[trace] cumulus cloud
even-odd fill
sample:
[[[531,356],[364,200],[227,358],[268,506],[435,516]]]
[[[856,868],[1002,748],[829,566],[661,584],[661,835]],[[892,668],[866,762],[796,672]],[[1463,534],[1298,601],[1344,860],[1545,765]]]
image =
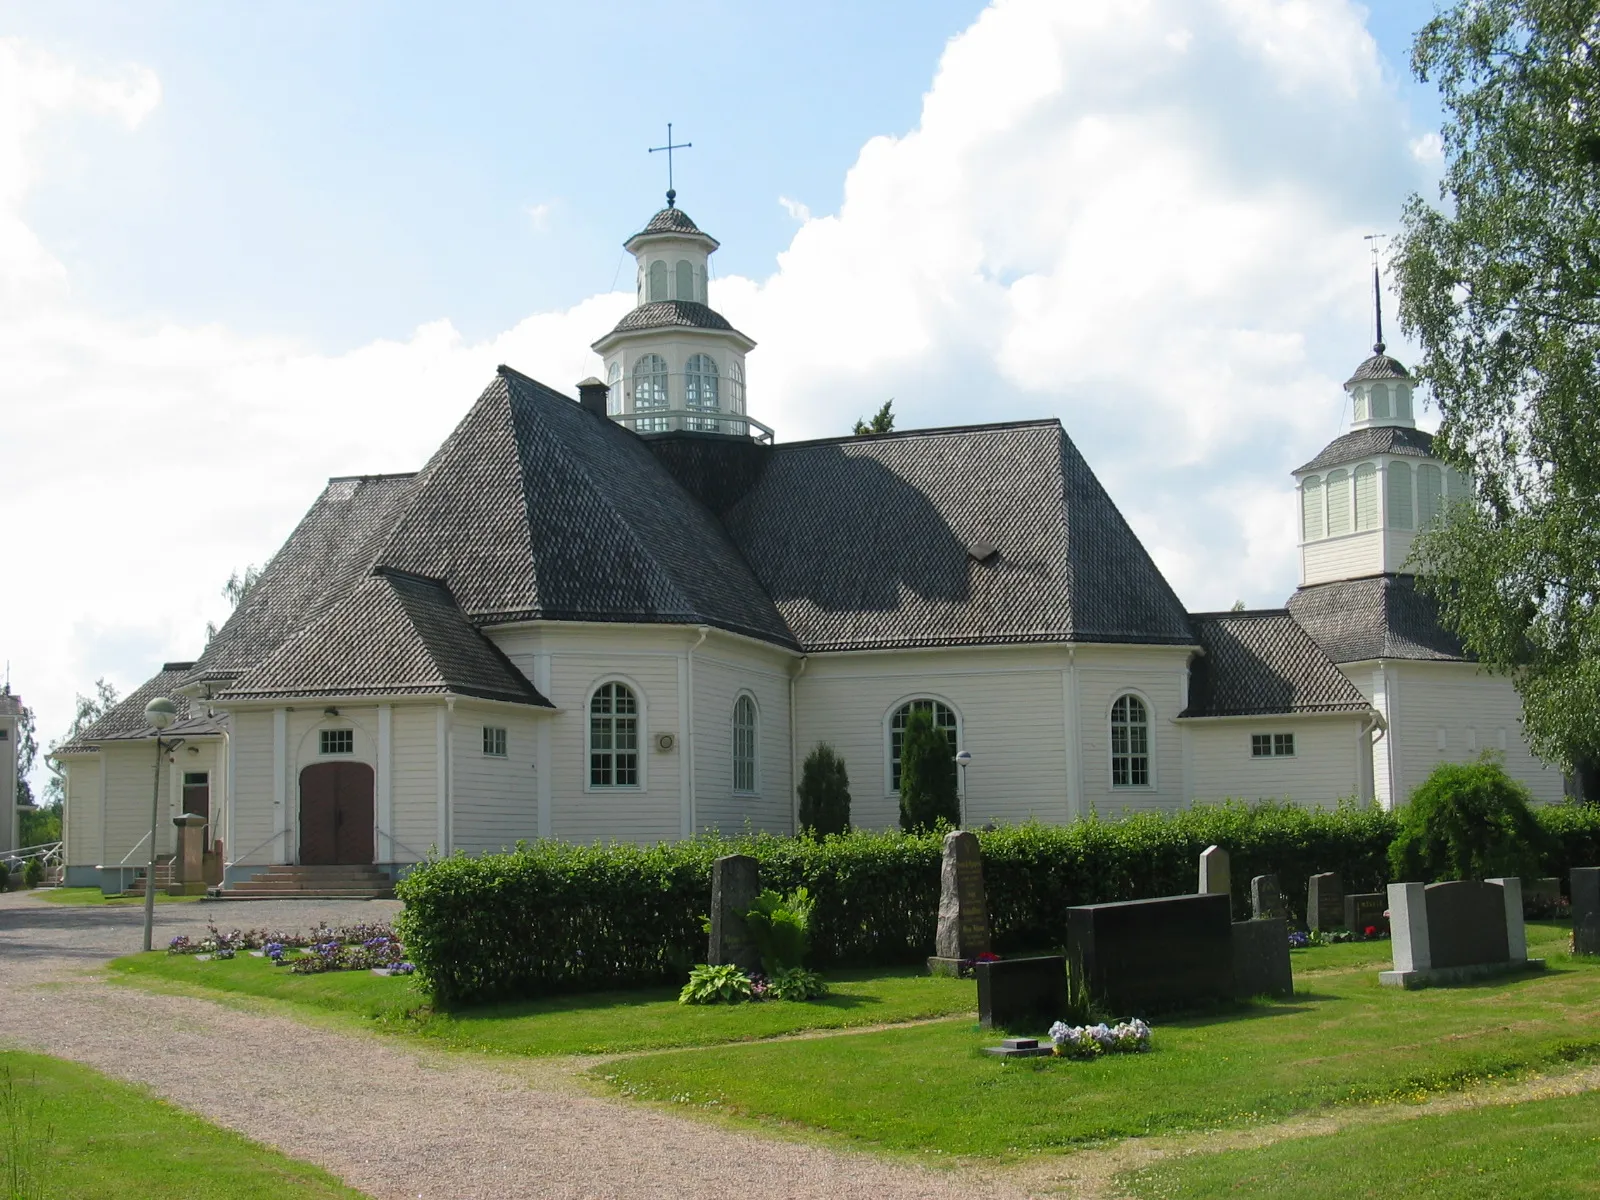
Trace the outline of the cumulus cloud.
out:
[[[549,203],[539,203],[527,207],[525,211],[531,227],[537,232],[546,232],[549,228],[553,205]]]
[[[900,427],[1055,415],[1061,417],[1181,595],[1193,608],[1280,603],[1296,580],[1289,472],[1339,430],[1342,379],[1362,354],[1367,307],[1362,233],[1392,225],[1400,201],[1425,173],[1358,6],[1334,0],[999,0],[945,48],[912,131],[870,139],[847,174],[840,210],[824,215],[780,197],[799,227],[768,277],[718,279],[712,302],[761,343],[750,359],[751,411],[788,439],[838,433],[893,394]],[[0,400],[9,428],[0,465],[29,523],[38,576],[0,591],[15,678],[54,735],[70,713],[70,697],[102,672],[129,688],[161,660],[197,654],[204,621],[223,616],[219,589],[229,570],[270,556],[329,474],[415,469],[504,361],[562,388],[598,369],[587,344],[632,304],[630,294],[601,294],[472,343],[446,319],[332,356],[240,329],[110,320],[73,303],[66,270],[23,222],[21,201],[37,170],[36,136],[54,112],[95,112],[133,129],[161,98],[158,80],[140,67],[96,78],[17,42],[0,42],[0,280],[14,281],[0,299]]]
[[[811,212],[809,206],[799,201],[780,195],[777,202],[786,212],[791,219],[803,223],[811,219]]]

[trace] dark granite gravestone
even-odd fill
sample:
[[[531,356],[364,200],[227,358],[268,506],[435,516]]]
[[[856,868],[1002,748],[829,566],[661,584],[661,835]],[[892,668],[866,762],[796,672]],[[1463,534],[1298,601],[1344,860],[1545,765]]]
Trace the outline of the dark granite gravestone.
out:
[[[1264,995],[1288,996],[1293,994],[1293,984],[1287,922],[1283,917],[1232,923],[1233,995],[1241,999]]]
[[[930,971],[940,974],[959,974],[959,964],[990,951],[990,935],[979,845],[975,834],[965,831],[953,831],[945,836],[941,872],[941,889],[936,936],[935,956],[928,960]]]
[[[1586,917],[1592,913],[1600,913],[1600,867],[1571,868],[1569,879],[1572,922],[1575,930],[1581,928]]]
[[[974,969],[978,987],[979,1024],[985,1028],[1009,1028],[1046,1026],[1065,1017],[1068,1003],[1066,961],[1062,955],[977,962]]]
[[[1000,1046],[984,1048],[984,1054],[1004,1058],[1019,1057],[1034,1057],[1049,1056],[1054,1053],[1053,1042],[1046,1041],[1042,1046],[1038,1038],[1005,1038]]]
[[[1068,909],[1067,952],[1081,967],[1092,1000],[1121,1018],[1205,1004],[1233,997],[1232,942],[1230,900],[1227,895],[1213,894],[1150,899],[1076,907]]]
[[[1389,921],[1387,914],[1388,900],[1386,893],[1354,893],[1344,896],[1344,927],[1363,937],[1368,929],[1373,927],[1380,933],[1388,933]]]
[[[1316,931],[1329,931],[1343,927],[1344,914],[1342,881],[1337,873],[1330,872],[1312,875],[1309,879],[1306,918],[1307,928]]]
[[[1254,877],[1251,881],[1251,901],[1253,918],[1257,920],[1269,920],[1287,917],[1278,878],[1274,873]]]
[[[1525,881],[1523,888],[1524,915],[1528,917],[1546,917],[1554,914],[1560,902],[1560,881],[1558,877],[1543,877]]]
[[[711,965],[734,964],[749,973],[761,970],[760,954],[748,933],[743,915],[749,909],[760,892],[759,864],[755,858],[745,855],[729,855],[714,860],[712,878],[711,924],[707,962]]]
[[[1470,981],[1518,971],[1544,968],[1543,960],[1528,960],[1519,878],[1503,878],[1483,881],[1458,881],[1427,885],[1419,883],[1390,884],[1388,891],[1393,941],[1393,969],[1379,974],[1381,984],[1409,988]]]
[[[1498,886],[1480,881],[1454,881],[1427,886],[1425,896],[1431,964],[1435,969],[1506,961],[1510,957],[1504,907],[1504,894]]]
[[[1600,910],[1586,914],[1581,923],[1575,925],[1573,936],[1573,953],[1585,955],[1600,955]]]

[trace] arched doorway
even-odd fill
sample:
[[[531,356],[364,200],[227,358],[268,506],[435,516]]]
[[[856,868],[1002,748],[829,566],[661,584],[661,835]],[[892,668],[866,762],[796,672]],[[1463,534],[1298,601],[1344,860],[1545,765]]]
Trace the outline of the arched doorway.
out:
[[[299,813],[300,845],[299,864],[304,865],[336,865],[371,864],[374,860],[374,771],[369,765],[356,762],[327,762],[306,767],[301,771]]]

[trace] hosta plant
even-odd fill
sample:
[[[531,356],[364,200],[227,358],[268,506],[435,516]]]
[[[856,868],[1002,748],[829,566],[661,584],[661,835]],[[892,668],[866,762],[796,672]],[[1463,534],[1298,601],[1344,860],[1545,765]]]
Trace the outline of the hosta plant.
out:
[[[825,995],[828,989],[821,977],[815,972],[799,967],[794,967],[778,971],[769,977],[766,990],[768,996],[778,1000],[805,1001]]]
[[[700,964],[694,967],[679,997],[679,1002],[685,1004],[735,1003],[752,998],[751,980],[745,972],[733,964],[715,965]]]

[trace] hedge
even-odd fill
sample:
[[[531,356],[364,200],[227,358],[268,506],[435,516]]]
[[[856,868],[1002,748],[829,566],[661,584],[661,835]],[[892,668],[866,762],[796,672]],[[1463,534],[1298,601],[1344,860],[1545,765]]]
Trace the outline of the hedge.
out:
[[[932,952],[939,890],[940,835],[856,832],[819,840],[770,836],[708,837],[649,847],[538,842],[507,853],[471,857],[461,854],[420,864],[397,886],[405,907],[397,925],[420,978],[439,1003],[454,1004],[525,998],[553,992],[635,987],[676,981],[706,953],[701,918],[708,911],[712,860],[725,853],[750,853],[760,861],[764,885],[787,891],[804,884],[815,899],[812,960],[816,966],[912,964]],[[1080,904],[1193,892],[1200,851],[1215,843],[1230,853],[1235,915],[1248,916],[1250,878],[1275,872],[1292,914],[1301,917],[1309,874],[1337,870],[1348,891],[1379,891],[1387,880],[1387,848],[1398,830],[1394,816],[1372,807],[1342,806],[1335,810],[1232,803],[1110,821],[1090,819],[1065,826],[1023,825],[979,833],[994,945],[1000,954],[1059,946],[1068,908]],[[1570,866],[1600,864],[1600,806],[1561,805],[1538,810],[1547,841],[1542,870],[1565,879]]]

